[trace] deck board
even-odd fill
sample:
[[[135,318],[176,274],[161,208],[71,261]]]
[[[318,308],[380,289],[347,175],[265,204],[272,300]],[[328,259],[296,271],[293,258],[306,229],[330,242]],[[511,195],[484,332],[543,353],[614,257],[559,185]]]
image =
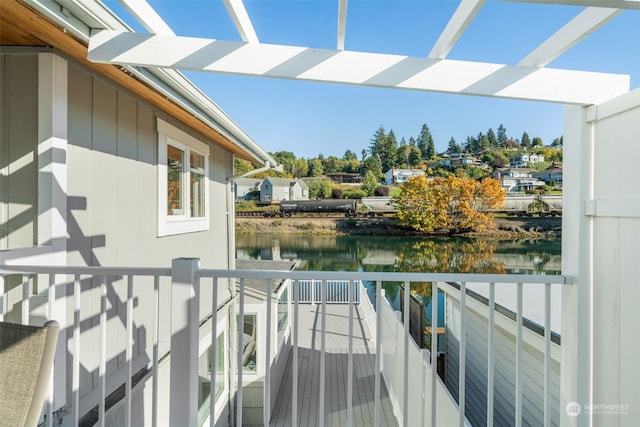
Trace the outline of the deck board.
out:
[[[348,305],[328,305],[326,306],[325,353],[325,426],[336,427],[347,426],[347,399],[349,331]],[[319,397],[321,350],[322,305],[299,305],[298,406],[298,426],[319,426]],[[368,327],[361,318],[359,308],[355,306],[354,315],[353,362],[353,425],[366,427],[374,425],[375,415],[374,395],[375,391],[375,349],[371,342]],[[269,425],[279,427],[292,425],[292,364],[293,351],[291,351],[288,367],[278,392],[274,397],[276,401]],[[397,426],[386,387],[383,380],[381,390],[381,426]]]

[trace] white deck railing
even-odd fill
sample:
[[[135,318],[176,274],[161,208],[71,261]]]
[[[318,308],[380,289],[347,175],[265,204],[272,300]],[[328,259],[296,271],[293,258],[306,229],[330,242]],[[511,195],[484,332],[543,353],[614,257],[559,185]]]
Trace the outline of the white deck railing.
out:
[[[326,290],[326,303],[331,304],[349,304],[349,285],[353,286],[354,296],[354,303],[360,304],[360,292],[358,291],[360,287],[360,281],[334,280],[329,280],[325,282]],[[320,280],[298,280],[297,282],[299,299],[298,302],[303,304],[308,303],[313,304],[321,302],[322,294],[322,288],[323,282]]]
[[[339,300],[350,305],[347,404],[348,426],[353,418],[353,321],[355,304],[365,293],[357,286],[362,280],[375,284],[375,305],[366,304],[365,315],[375,342],[375,367],[380,374],[375,377],[375,401],[380,402],[381,380],[386,382],[400,425],[451,425],[451,414],[444,408],[455,404],[437,373],[437,351],[419,350],[410,338],[408,321],[404,326],[383,297],[382,286],[384,282],[400,282],[409,290],[412,283],[431,282],[433,295],[448,287],[447,283],[457,283],[460,312],[457,320],[461,331],[459,338],[457,399],[460,410],[455,411],[455,424],[462,426],[468,424],[465,414],[465,362],[467,310],[467,283],[484,283],[489,285],[488,308],[489,317],[487,363],[487,423],[492,426],[495,367],[495,286],[515,286],[517,291],[515,325],[515,426],[523,423],[523,283],[544,287],[544,321],[542,325],[544,345],[544,370],[539,373],[544,379],[544,426],[551,426],[550,387],[551,330],[551,284],[569,284],[568,278],[561,276],[407,273],[212,270],[199,269],[197,260],[180,259],[173,262],[172,268],[38,267],[0,267],[0,320],[39,323],[38,317],[59,320],[61,328],[54,379],[45,410],[47,426],[54,426],[55,415],[68,416],[71,425],[77,425],[81,417],[97,405],[97,425],[105,426],[105,401],[117,375],[107,376],[108,351],[113,343],[107,343],[108,312],[113,309],[113,300],[109,298],[118,282],[122,287],[118,294],[124,309],[118,314],[126,335],[124,347],[116,352],[123,360],[118,369],[124,384],[124,425],[139,424],[132,408],[132,379],[138,371],[134,350],[136,312],[134,307],[142,296],[152,299],[151,328],[151,355],[144,349],[137,349],[138,353],[145,353],[148,372],[136,387],[145,387],[146,379],[151,377],[151,426],[165,425],[159,418],[159,381],[158,366],[167,355],[171,355],[170,425],[196,425],[197,412],[198,350],[198,329],[202,316],[197,289],[211,286],[218,288],[229,279],[238,281],[238,292],[231,299],[239,319],[243,319],[246,301],[245,280],[265,279],[266,295],[271,295],[275,283],[288,279],[294,284],[292,295],[292,414],[293,426],[298,425],[298,303],[313,299],[323,307],[330,302],[330,283],[353,284],[342,288]],[[96,304],[98,316],[91,320],[99,335],[98,346],[90,349],[91,355],[81,354],[80,333],[88,329],[80,315],[81,304]],[[159,335],[159,324],[163,318],[159,295],[164,286],[171,286],[171,350],[162,350]],[[231,415],[234,425],[242,425],[243,389],[244,374],[240,350],[229,373],[236,371],[235,414]],[[268,425],[271,396],[270,372],[268,368],[264,373],[264,425]],[[92,373],[97,365],[97,386],[81,392],[80,378],[81,369]],[[265,366],[269,366],[273,347],[271,323],[266,321]],[[319,422],[323,426],[325,385],[322,363],[319,384]],[[215,382],[216,334],[211,333],[211,380]],[[232,343],[239,350],[243,346],[242,328],[235,327],[237,335]],[[324,358],[325,308],[322,309],[321,362]],[[410,292],[405,292],[403,303],[407,314],[410,306]],[[218,292],[211,292],[211,306],[219,307]],[[210,419],[213,427],[215,402],[211,391]],[[211,310],[211,325],[218,325],[218,310]],[[438,304],[432,304],[431,319],[438,319]],[[380,425],[380,407],[376,404],[375,425]],[[437,334],[432,334],[431,349],[437,349]],[[410,401],[416,401],[421,411],[417,416]],[[267,304],[267,319],[273,315],[271,304]],[[318,292],[310,292],[311,281],[316,284]],[[414,387],[419,387],[421,393],[416,396]],[[416,372],[416,359],[421,366]]]

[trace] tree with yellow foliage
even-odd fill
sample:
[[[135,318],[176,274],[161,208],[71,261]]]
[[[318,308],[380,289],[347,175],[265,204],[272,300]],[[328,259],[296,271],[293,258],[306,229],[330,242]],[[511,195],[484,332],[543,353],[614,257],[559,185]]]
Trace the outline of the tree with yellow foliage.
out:
[[[505,195],[498,181],[488,178],[480,182],[469,178],[463,178],[454,176],[429,178],[423,175],[410,178],[401,188],[401,193],[394,198],[398,210],[397,217],[400,225],[424,232],[440,231],[450,233],[485,230],[493,225],[493,217],[491,211],[502,206]]]

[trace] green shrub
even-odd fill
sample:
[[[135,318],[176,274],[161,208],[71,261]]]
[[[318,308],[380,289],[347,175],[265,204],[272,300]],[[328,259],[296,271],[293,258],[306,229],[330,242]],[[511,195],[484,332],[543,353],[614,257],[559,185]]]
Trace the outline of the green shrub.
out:
[[[348,189],[343,192],[343,198],[348,199],[360,199],[364,197],[367,197],[367,193],[363,190],[359,189]]]

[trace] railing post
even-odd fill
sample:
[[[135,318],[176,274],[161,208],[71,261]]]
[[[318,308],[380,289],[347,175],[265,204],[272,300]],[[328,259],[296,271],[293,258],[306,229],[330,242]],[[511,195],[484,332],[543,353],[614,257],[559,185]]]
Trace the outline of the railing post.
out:
[[[189,258],[180,258],[172,260],[171,315],[170,410],[170,425],[190,427],[197,425],[198,405],[197,385],[198,379],[198,364],[199,324],[198,320],[199,302],[199,286],[197,286],[195,274],[199,267],[199,259]]]

